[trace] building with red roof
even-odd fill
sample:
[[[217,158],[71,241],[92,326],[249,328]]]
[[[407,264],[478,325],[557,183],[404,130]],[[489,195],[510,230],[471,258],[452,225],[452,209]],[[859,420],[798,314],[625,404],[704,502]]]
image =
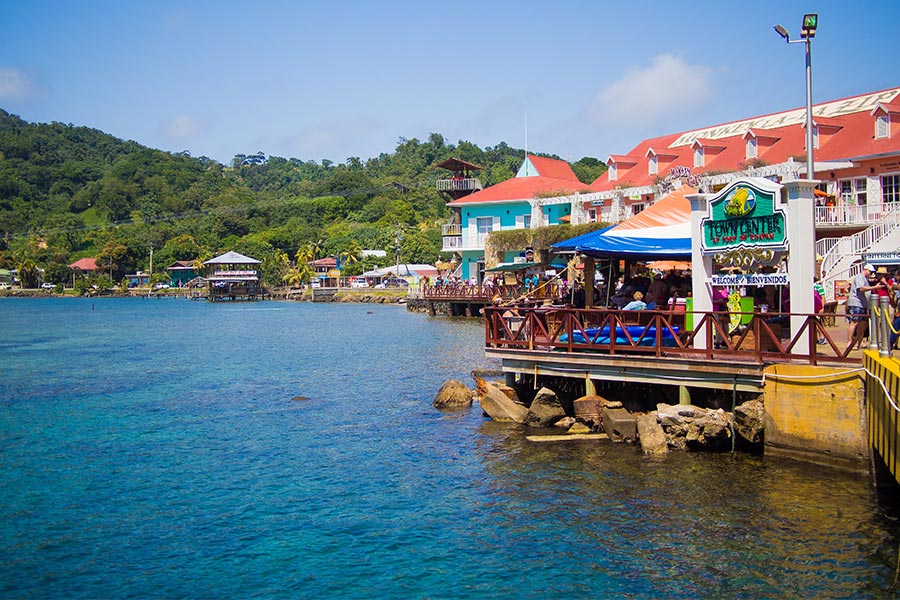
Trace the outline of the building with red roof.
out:
[[[483,280],[485,265],[485,239],[489,233],[496,231],[529,228],[562,223],[571,219],[572,207],[580,207],[587,196],[580,196],[590,191],[587,184],[580,182],[568,163],[563,160],[527,155],[515,177],[495,185],[455,199],[447,204],[454,210],[453,222],[443,228],[443,251],[460,253],[461,261],[461,278],[479,282]],[[515,257],[509,256],[504,259],[510,261]]]
[[[765,177],[777,181],[806,177],[806,109],[798,108],[783,112],[760,116],[644,140],[625,155],[610,155],[607,160],[608,170],[591,184],[592,200],[582,205],[583,214],[593,210],[589,220],[618,222],[638,212],[685,181],[713,193],[741,176]],[[900,205],[900,88],[893,88],[813,105],[814,178],[819,180],[822,206],[816,210],[817,226],[832,227],[871,225],[885,209]]]
[[[83,258],[68,265],[70,269],[76,269],[80,270],[84,272],[95,272],[97,269],[96,258]]]

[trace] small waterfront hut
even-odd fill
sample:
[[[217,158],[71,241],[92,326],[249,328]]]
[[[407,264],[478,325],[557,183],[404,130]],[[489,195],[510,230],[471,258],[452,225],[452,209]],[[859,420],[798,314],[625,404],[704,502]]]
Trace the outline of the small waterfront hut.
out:
[[[255,267],[262,262],[233,251],[224,254],[206,261],[203,263],[207,270],[207,278],[208,300],[212,301],[227,300],[253,300],[263,297],[266,293],[259,281],[259,274]]]
[[[167,267],[166,269],[169,274],[170,284],[174,287],[183,287],[189,282],[193,280],[201,274],[198,265],[199,260],[184,261],[176,260]]]

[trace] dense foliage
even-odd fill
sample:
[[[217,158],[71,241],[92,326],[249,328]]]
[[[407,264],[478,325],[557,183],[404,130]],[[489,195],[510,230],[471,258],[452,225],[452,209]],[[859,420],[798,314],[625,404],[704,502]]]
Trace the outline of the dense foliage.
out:
[[[304,278],[303,260],[327,255],[340,256],[350,272],[374,266],[374,260],[360,261],[361,249],[386,250],[391,263],[399,255],[403,262],[433,262],[441,258],[440,225],[449,216],[445,198],[435,190],[435,181],[451,174],[434,165],[452,156],[485,167],[477,174],[486,187],[514,176],[525,154],[503,143],[483,149],[466,141],[448,145],[440,134],[432,133],[426,142],[401,138],[394,152],[364,161],[355,156],[340,164],[267,156],[262,152],[236,155],[229,166],[184,152],[175,154],[146,148],[132,141],[124,141],[97,130],[59,123],[31,124],[0,109],[0,268],[44,269],[44,280],[58,282],[70,280],[67,264],[85,256],[95,257],[107,277],[118,282],[124,274],[148,269],[151,247],[154,273],[161,277],[171,261],[204,259],[231,249],[263,260],[263,270],[269,283]],[[603,162],[586,157],[571,166],[582,181],[589,183],[606,169]]]

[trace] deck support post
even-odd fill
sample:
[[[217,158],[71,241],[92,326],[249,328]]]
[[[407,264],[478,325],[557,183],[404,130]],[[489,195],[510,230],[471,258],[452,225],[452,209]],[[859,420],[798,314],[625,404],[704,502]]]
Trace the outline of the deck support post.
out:
[[[815,313],[814,303],[813,282],[816,274],[814,200],[815,186],[820,182],[812,179],[785,181],[783,185],[787,192],[787,205],[788,211],[787,236],[790,242],[790,252],[788,256],[788,271],[791,283],[790,288],[790,326],[792,335],[801,330],[805,323],[808,315]],[[807,344],[797,343],[792,352],[796,354],[804,354],[809,352]]]
[[[596,395],[596,388],[590,377],[590,374],[586,372],[585,375],[585,396],[592,396]]]
[[[701,253],[700,242],[703,236],[701,224],[708,211],[708,203],[712,194],[686,194],[691,206],[692,267],[692,291],[694,318],[695,327],[704,314],[713,310],[712,295],[712,289],[708,282],[713,273],[713,256]],[[707,350],[707,334],[705,329],[709,326],[705,324],[697,329],[694,341],[694,348]]]
[[[682,384],[679,388],[679,405],[691,405],[691,400],[690,393],[687,387]]]

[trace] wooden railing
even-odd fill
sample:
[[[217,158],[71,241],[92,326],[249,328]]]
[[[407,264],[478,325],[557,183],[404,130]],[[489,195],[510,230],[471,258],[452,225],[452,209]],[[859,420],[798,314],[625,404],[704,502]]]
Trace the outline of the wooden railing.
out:
[[[474,191],[483,189],[483,186],[479,179],[475,178],[460,178],[456,179],[440,179],[436,181],[436,189],[439,191]]]
[[[693,327],[686,328],[686,313],[667,311],[624,311],[601,309],[579,309],[549,306],[545,307],[511,309],[500,307],[485,308],[485,343],[487,348],[533,350],[619,354],[638,354],[659,357],[675,356],[708,360],[720,359],[756,363],[770,362],[839,363],[860,363],[861,358],[851,357],[852,342],[843,348],[834,340],[817,315],[798,315],[786,313],[755,313],[693,312]],[[745,323],[729,334],[729,323],[731,315],[739,315]],[[788,332],[789,324],[796,316],[802,317],[802,324],[797,332]]]
[[[499,300],[504,304],[516,300],[526,303],[542,303],[546,300],[558,300],[563,291],[557,284],[543,284],[535,290],[526,290],[522,284],[510,285],[490,285],[441,284],[443,285],[428,285],[422,287],[422,297],[427,300],[445,300],[490,302],[499,296]]]
[[[880,357],[877,352],[866,352],[864,362],[867,374],[866,381],[866,415],[868,439],[871,448],[879,455],[896,482],[900,483],[900,414],[900,407],[895,403],[900,395],[900,364],[892,358]]]

